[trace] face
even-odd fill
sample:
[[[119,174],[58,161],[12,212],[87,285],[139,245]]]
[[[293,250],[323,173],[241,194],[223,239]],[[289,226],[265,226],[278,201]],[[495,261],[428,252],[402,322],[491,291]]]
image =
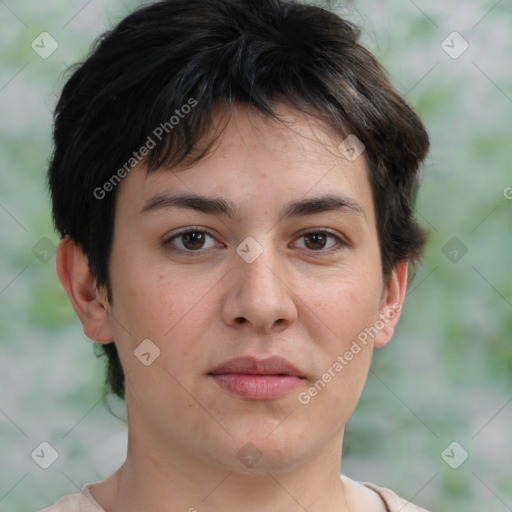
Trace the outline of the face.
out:
[[[389,313],[397,296],[392,285],[383,282],[373,202],[363,155],[351,162],[337,150],[340,141],[317,120],[283,106],[279,108],[285,124],[266,118],[247,107],[237,107],[215,149],[192,168],[181,170],[160,170],[148,175],[143,167],[135,169],[123,180],[118,191],[110,272],[113,301],[108,307],[109,321],[125,373],[130,426],[146,445],[170,454],[181,453],[222,468],[242,470],[247,455],[261,456],[257,468],[275,471],[308,459],[335,439],[341,439],[344,426],[359,399],[369,367],[373,345],[386,343],[398,312]]]

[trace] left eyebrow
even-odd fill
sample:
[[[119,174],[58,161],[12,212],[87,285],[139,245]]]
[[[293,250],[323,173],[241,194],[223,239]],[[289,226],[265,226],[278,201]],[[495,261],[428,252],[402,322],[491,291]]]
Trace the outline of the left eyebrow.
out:
[[[220,198],[209,197],[193,194],[189,194],[169,195],[165,193],[159,193],[153,197],[146,203],[141,212],[143,214],[154,211],[167,208],[186,208],[196,210],[204,213],[217,215],[221,214],[235,219],[240,218],[238,207],[233,202]],[[364,209],[353,199],[347,196],[330,194],[322,196],[298,200],[290,203],[285,207],[280,216],[280,220],[304,216],[333,211],[345,211],[358,214],[366,218]]]
[[[299,216],[303,216],[332,211],[346,211],[358,214],[366,218],[364,210],[355,200],[347,196],[331,194],[312,198],[299,200],[291,203],[286,207],[281,217],[281,220]]]

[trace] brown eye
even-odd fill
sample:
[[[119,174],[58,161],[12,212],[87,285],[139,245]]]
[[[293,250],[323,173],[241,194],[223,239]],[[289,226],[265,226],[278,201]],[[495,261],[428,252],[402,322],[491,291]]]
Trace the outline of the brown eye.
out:
[[[343,246],[348,244],[339,236],[323,229],[319,229],[317,230],[304,233],[298,238],[297,246],[302,249],[307,249],[311,251],[324,252],[337,246]]]
[[[205,242],[205,234],[201,232],[198,231],[194,232],[188,233],[181,235],[182,239],[183,246],[188,249],[193,250],[197,250],[202,248]]]
[[[195,252],[200,253],[202,249],[207,249],[215,247],[215,238],[204,230],[196,229],[188,229],[172,236],[163,242],[164,246],[168,249],[174,251],[178,251],[186,253],[191,253]]]
[[[327,236],[323,233],[315,233],[313,234],[309,234],[304,236],[305,244],[308,249],[316,250],[324,248],[326,244],[327,240]]]

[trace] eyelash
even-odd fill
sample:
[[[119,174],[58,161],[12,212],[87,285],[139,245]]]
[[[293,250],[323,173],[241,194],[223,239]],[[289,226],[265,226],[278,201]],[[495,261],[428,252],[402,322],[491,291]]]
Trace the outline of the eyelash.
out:
[[[174,252],[185,253],[188,255],[195,255],[199,256],[210,249],[189,250],[172,247],[172,242],[177,239],[187,234],[199,232],[206,234],[215,240],[214,234],[206,228],[198,226],[191,226],[179,232],[164,240],[162,245],[168,250]],[[335,239],[336,241],[336,245],[327,249],[314,250],[312,249],[302,249],[310,252],[314,254],[324,254],[338,250],[342,247],[350,245],[345,239],[326,228],[314,228],[300,233],[297,239],[305,237],[309,235],[318,234],[323,234]]]

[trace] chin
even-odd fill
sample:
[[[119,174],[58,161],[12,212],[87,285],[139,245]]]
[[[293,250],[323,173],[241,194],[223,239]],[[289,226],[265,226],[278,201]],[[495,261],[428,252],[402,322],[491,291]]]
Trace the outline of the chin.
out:
[[[290,470],[304,462],[308,457],[310,452],[314,452],[314,447],[304,442],[306,427],[302,433],[286,427],[267,420],[256,426],[253,421],[249,428],[240,428],[235,431],[229,429],[233,436],[226,451],[219,455],[223,462],[230,471],[246,474],[268,476],[268,472],[276,474]]]

